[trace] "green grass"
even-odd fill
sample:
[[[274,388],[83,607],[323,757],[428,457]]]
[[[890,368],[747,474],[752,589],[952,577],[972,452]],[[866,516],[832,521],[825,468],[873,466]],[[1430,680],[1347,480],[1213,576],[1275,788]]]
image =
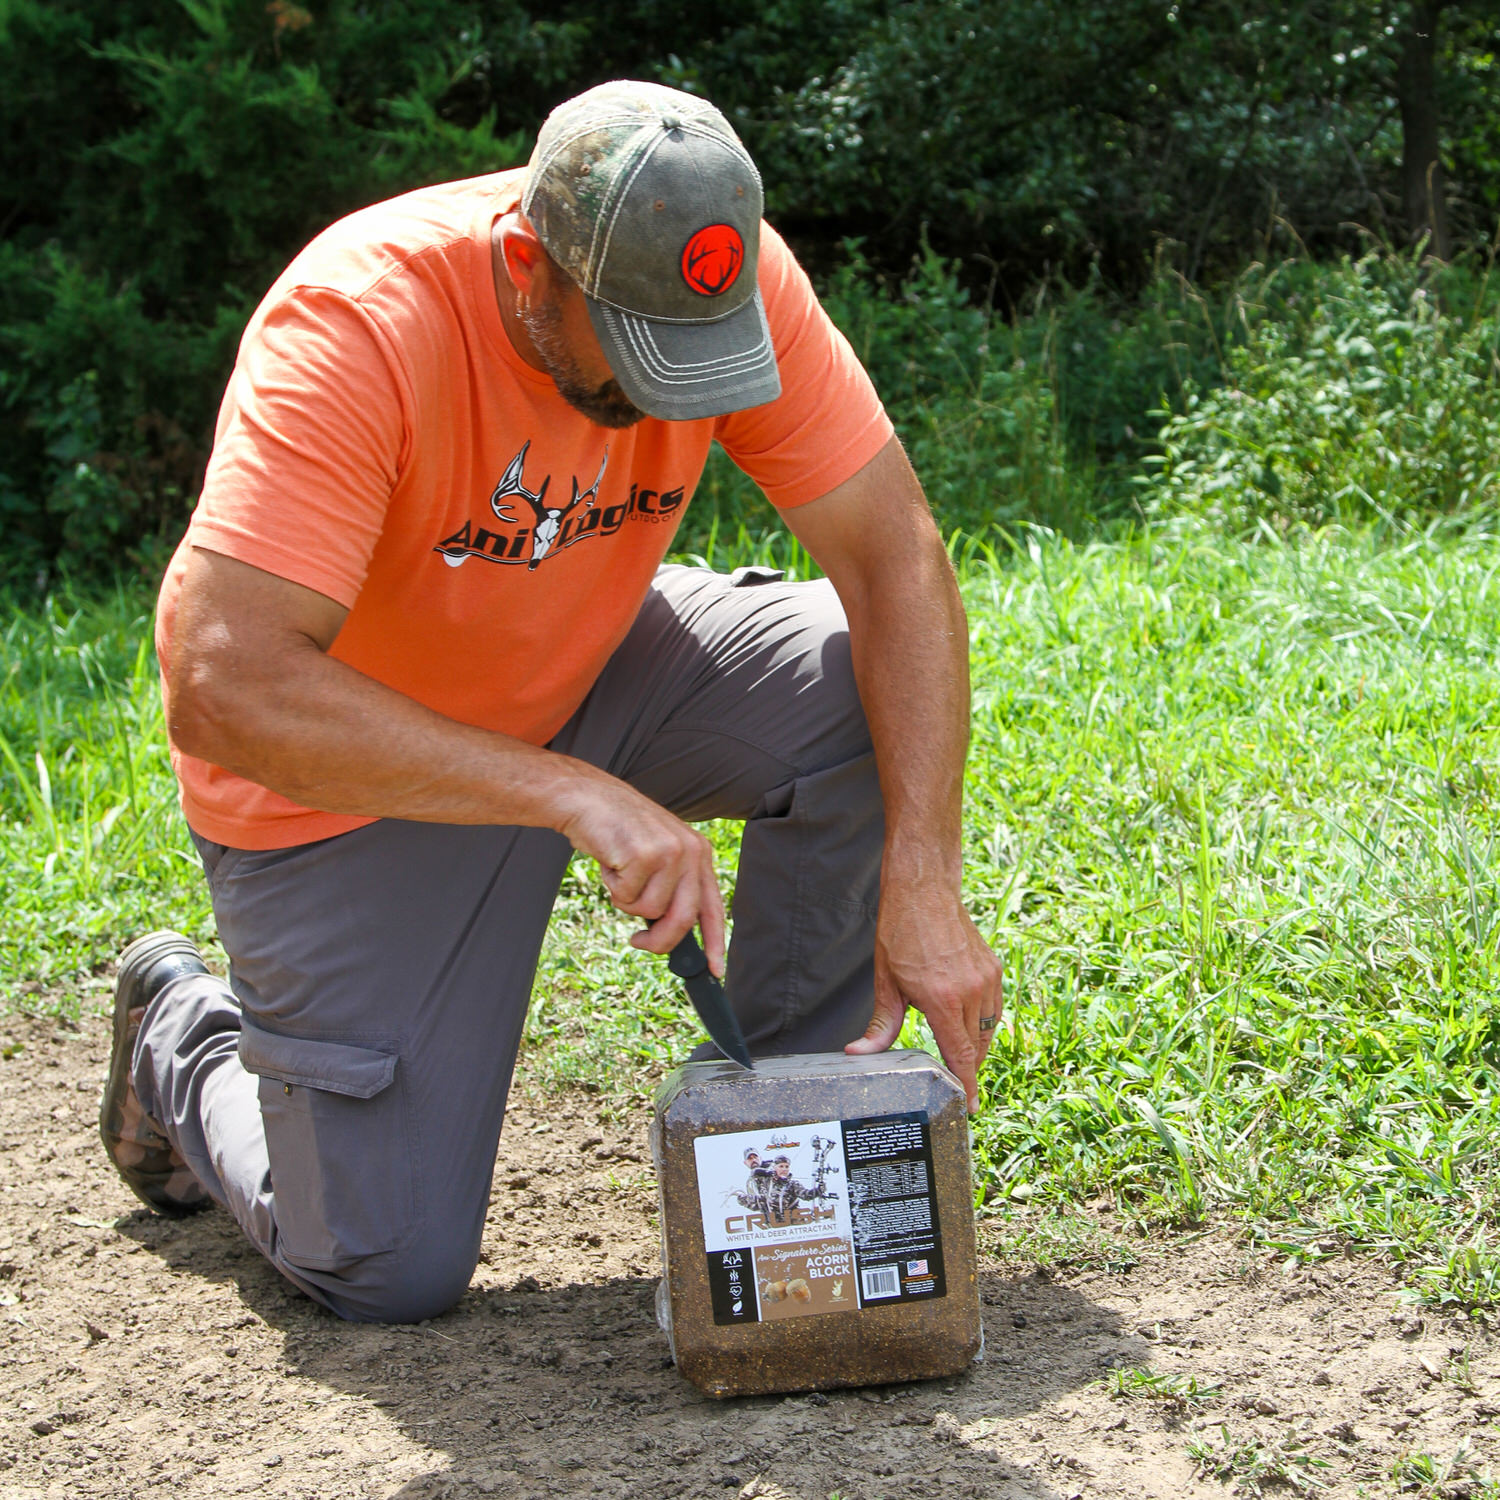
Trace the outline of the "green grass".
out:
[[[0,640],[0,913],[0,996],[69,1013],[80,1005],[80,980],[95,970],[133,934],[170,920],[201,940],[212,938],[211,915],[197,860],[181,822],[163,735],[157,669],[151,642],[152,597],[143,590],[120,589],[82,601],[49,600],[41,607],[5,609]],[[40,1002],[27,999],[34,989],[44,992]]]
[[[1492,648],[1500,622],[1500,537],[1475,524],[1390,538],[1333,531],[1290,545],[1236,543],[1194,527],[1081,549],[1036,540],[1013,556],[967,569],[977,677],[971,783],[969,868],[973,905],[1006,959],[1013,1002],[985,1080],[989,1104],[978,1138],[982,1173],[1060,1202],[1108,1191],[1130,1212],[1174,1223],[1226,1208],[1296,1254],[1319,1256],[1350,1238],[1400,1254],[1435,1295],[1489,1290],[1497,1038],[1495,784],[1500,736]],[[1465,1282],[1447,1264],[1456,1242],[1473,1249],[1474,1274]]]
[[[1314,1494],[1325,1485],[1318,1471],[1329,1468],[1328,1462],[1310,1455],[1305,1435],[1293,1429],[1269,1444],[1255,1435],[1232,1434],[1227,1425],[1220,1425],[1217,1438],[1199,1438],[1187,1444],[1188,1455],[1198,1463],[1200,1473],[1234,1485],[1238,1494],[1262,1496],[1268,1487],[1301,1495]]]
[[[982,1082],[988,1103],[975,1134],[980,1191],[997,1223],[1034,1236],[1034,1220],[1106,1196],[1143,1227],[1189,1226],[1209,1215],[1239,1219],[1258,1240],[1311,1259],[1356,1243],[1394,1256],[1418,1296],[1474,1308],[1500,1303],[1497,1134],[1500,706],[1500,534],[1484,523],[1306,533],[1291,541],[1228,539],[1205,524],[1181,522],[1082,546],[1036,531],[1002,547],[955,545],[972,624],[975,692],[967,833],[969,901],[1007,964],[1008,1011]],[[163,754],[145,599],[122,594],[10,615],[0,687],[1,984],[13,1003],[67,1009],[98,1002],[85,983],[135,930],[170,922],[206,939],[211,924]],[[528,1022],[524,1074],[539,1086],[576,1082],[626,1110],[698,1037],[689,1008],[663,965],[625,946],[631,923],[611,912],[590,869],[568,874]],[[729,884],[737,831],[717,825],[712,831]],[[711,545],[720,566],[753,544],[744,536]]]
[[[1461,1495],[1468,1500],[1493,1500],[1500,1495],[1500,1485],[1487,1467],[1481,1468],[1466,1438],[1453,1453],[1443,1456],[1417,1451],[1403,1455],[1393,1465],[1391,1476],[1400,1494],[1414,1494],[1421,1500],[1457,1500]]]
[[[1184,1412],[1198,1412],[1218,1399],[1223,1391],[1221,1385],[1210,1381],[1200,1382],[1196,1376],[1180,1372],[1164,1372],[1151,1367],[1122,1367],[1114,1368],[1102,1385],[1112,1398],[1122,1400],[1150,1400]]]

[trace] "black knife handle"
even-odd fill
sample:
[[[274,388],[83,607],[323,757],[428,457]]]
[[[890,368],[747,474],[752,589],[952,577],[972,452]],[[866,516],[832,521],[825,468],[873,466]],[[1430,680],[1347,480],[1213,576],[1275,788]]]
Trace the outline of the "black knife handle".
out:
[[[669,954],[668,962],[670,971],[676,976],[684,980],[692,979],[708,970],[707,958],[695,934],[690,930]]]

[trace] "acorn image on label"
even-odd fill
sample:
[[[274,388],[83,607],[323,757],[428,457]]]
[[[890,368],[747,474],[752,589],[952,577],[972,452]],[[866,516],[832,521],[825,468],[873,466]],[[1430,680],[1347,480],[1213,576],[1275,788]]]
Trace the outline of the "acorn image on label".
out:
[[[658,1091],[651,1137],[660,1195],[664,1275],[658,1294],[658,1315],[681,1373],[713,1397],[805,1390],[953,1375],[982,1351],[966,1101],[958,1080],[925,1052],[908,1050],[853,1057],[840,1053],[757,1059],[753,1072],[724,1061],[691,1062],[672,1072]]]

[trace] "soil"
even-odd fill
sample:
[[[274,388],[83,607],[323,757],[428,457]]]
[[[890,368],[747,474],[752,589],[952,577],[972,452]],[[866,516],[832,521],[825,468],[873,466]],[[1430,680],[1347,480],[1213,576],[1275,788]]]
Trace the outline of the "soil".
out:
[[[1464,1495],[1466,1466],[1500,1461],[1500,1342],[1471,1322],[1433,1317],[1402,1303],[1390,1267],[1357,1257],[1296,1269],[1218,1229],[1187,1243],[1143,1245],[1131,1269],[1039,1272],[988,1250],[981,1264],[988,1355],[958,1380],[807,1396],[708,1401],[677,1375],[653,1319],[658,1253],[644,1111],[614,1120],[597,1094],[515,1095],[497,1168],[482,1261],[467,1296],[447,1315],[415,1328],[342,1324],[282,1283],[219,1210],[169,1222],[140,1207],[106,1164],[94,1125],[108,1042],[102,1021],[62,1026],[12,1017],[0,1039],[0,1496],[345,1497],[760,1497],[764,1500],[1224,1496],[1282,1461],[1341,1496],[1395,1494],[1402,1460],[1427,1453],[1441,1466],[1468,1444],[1448,1482],[1426,1495]],[[1111,1394],[1111,1368],[1142,1368],[1219,1387],[1199,1411],[1167,1396]],[[1239,1454],[1222,1480],[1188,1455],[1194,1441]],[[1299,1452],[1329,1467],[1299,1468]]]

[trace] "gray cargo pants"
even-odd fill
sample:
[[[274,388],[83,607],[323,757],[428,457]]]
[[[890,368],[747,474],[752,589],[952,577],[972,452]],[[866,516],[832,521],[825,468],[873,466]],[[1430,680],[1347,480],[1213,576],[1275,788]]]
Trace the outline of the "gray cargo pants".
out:
[[[287,1279],[346,1319],[405,1322],[437,1314],[462,1296],[477,1259],[508,1088],[545,926],[571,851],[564,837],[547,829],[453,826],[385,820],[315,844],[248,852],[198,840],[231,973],[228,985],[209,975],[169,983],[147,1009],[132,1069],[140,1100],[208,1190]],[[833,1049],[863,1032],[872,1009],[872,964],[883,820],[869,737],[853,679],[845,618],[827,583],[737,585],[704,569],[663,567],[631,631],[553,747],[605,768],[685,818],[745,818],[729,958],[729,993],[753,1051],[769,1053]]]

